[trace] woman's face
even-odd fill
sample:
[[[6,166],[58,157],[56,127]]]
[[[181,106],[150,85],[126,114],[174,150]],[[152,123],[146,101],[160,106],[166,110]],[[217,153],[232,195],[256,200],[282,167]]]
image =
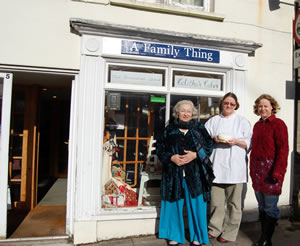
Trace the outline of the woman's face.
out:
[[[262,119],[264,120],[268,118],[268,117],[272,115],[272,110],[273,108],[269,100],[265,99],[261,99],[258,105],[258,112]]]
[[[189,122],[192,118],[192,105],[188,104],[182,104],[179,109],[178,116],[180,122]]]
[[[225,98],[222,104],[222,114],[225,116],[229,116],[234,113],[235,109],[237,105],[235,99],[229,96]]]

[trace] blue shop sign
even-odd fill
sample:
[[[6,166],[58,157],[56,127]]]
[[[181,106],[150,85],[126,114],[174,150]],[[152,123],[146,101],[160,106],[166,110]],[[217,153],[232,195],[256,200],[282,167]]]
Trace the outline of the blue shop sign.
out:
[[[177,59],[191,60],[204,62],[215,63],[220,63],[220,52],[213,50],[182,46],[178,46],[165,44],[151,43],[138,41],[122,40],[122,46],[121,53],[124,54],[147,56],[166,58]]]

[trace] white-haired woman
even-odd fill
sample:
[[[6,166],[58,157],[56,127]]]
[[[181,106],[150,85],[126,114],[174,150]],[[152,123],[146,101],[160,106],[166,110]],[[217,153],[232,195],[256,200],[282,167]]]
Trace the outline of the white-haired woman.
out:
[[[206,216],[207,202],[209,198],[210,187],[211,183],[214,178],[209,157],[213,150],[214,142],[202,124],[196,120],[197,112],[192,101],[186,100],[182,100],[177,103],[173,109],[173,115],[176,119],[166,127],[157,142],[157,154],[162,164],[161,197],[161,209],[159,231],[159,237],[169,240],[169,245],[185,244],[185,237],[183,213],[183,207],[186,203],[191,245],[195,245],[208,244],[209,242],[207,231],[207,221]]]

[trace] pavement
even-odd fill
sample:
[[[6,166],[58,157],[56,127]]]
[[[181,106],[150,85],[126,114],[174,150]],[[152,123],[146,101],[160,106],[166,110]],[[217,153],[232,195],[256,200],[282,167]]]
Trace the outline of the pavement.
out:
[[[280,219],[274,233],[272,243],[273,241],[273,246],[300,246],[300,222],[292,222],[287,219]],[[250,246],[259,239],[260,235],[260,222],[245,222],[241,224],[238,236],[235,242],[220,243],[215,239],[210,240],[209,246],[218,246],[222,245],[227,246]],[[123,239],[106,241],[85,245],[104,246],[164,246],[168,245],[166,240],[162,239],[158,239],[156,235],[153,236],[135,237]],[[187,239],[185,246],[190,244]]]
[[[272,240],[274,246],[300,246],[300,221],[292,221],[288,219],[280,219],[274,233]],[[209,246],[218,246],[222,245],[229,246],[252,246],[253,242],[257,241],[260,235],[260,222],[243,222],[240,227],[239,233],[237,238],[235,242],[220,243],[215,239],[210,240]],[[80,244],[80,246],[167,246],[167,240],[157,238],[157,235],[152,235],[150,236],[146,236],[132,237],[123,239],[119,239],[111,240],[88,244]],[[74,244],[69,239],[65,238],[58,239],[52,238],[44,238],[32,239],[26,240],[0,240],[0,246],[4,245],[7,246],[36,246],[40,245],[55,246],[69,246]],[[189,245],[188,239],[185,245]]]

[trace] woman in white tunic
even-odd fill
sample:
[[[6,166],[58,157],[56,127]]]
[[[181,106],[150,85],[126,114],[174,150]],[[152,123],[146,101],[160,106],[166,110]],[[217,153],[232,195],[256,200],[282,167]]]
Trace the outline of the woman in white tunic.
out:
[[[208,120],[205,125],[206,129],[217,144],[210,158],[213,164],[213,168],[215,176],[211,192],[210,213],[210,218],[208,226],[209,234],[209,239],[216,238],[220,243],[225,243],[229,241],[235,241],[237,236],[242,216],[242,200],[243,183],[247,183],[247,153],[250,147],[252,132],[252,128],[248,120],[234,112],[239,108],[238,100],[235,94],[230,92],[225,95],[221,102],[221,114],[215,116]]]

